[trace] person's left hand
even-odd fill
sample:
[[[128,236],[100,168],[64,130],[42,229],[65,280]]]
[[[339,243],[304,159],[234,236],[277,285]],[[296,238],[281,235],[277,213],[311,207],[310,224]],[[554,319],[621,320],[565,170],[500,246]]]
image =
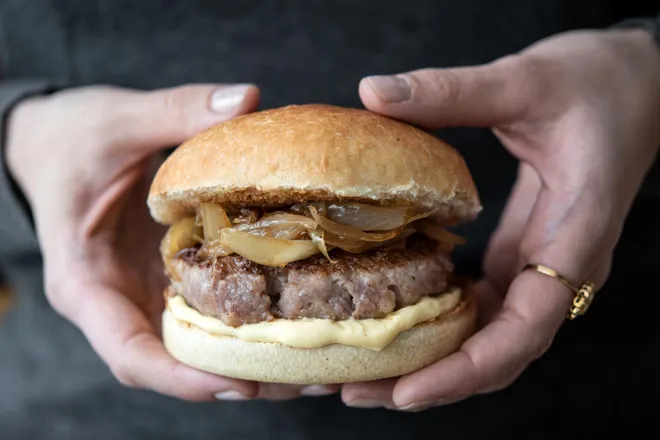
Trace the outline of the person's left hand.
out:
[[[161,318],[164,308],[163,290],[168,283],[158,247],[166,230],[149,216],[146,200],[153,176],[163,159],[162,150],[178,145],[198,133],[214,125],[255,110],[259,102],[259,88],[250,84],[187,84],[176,87],[146,91],[98,85],[67,89],[47,96],[35,96],[22,101],[11,111],[7,126],[7,161],[9,170],[29,202],[43,259],[46,297],[55,310],[78,327],[118,381],[128,387],[149,390],[188,401],[238,400],[253,399],[286,400],[308,395],[322,395],[337,392],[338,386],[300,386],[255,382],[228,378],[195,369],[176,360],[166,349],[162,341]]]
[[[590,32],[573,32],[546,39],[515,55],[505,57],[483,66],[442,69],[425,69],[388,77],[368,77],[361,82],[359,92],[367,109],[429,128],[452,126],[490,126],[506,148],[520,160],[519,175],[500,222],[489,244],[484,263],[484,276],[475,287],[484,326],[454,354],[429,367],[397,379],[343,385],[342,398],[348,406],[418,410],[501,389],[512,383],[526,367],[548,349],[556,332],[566,318],[574,293],[555,279],[530,271],[520,272],[525,263],[543,264],[557,271],[577,286],[591,279],[599,290],[609,275],[612,253],[631,205],[657,153],[660,142],[660,52],[648,33],[638,30]]]

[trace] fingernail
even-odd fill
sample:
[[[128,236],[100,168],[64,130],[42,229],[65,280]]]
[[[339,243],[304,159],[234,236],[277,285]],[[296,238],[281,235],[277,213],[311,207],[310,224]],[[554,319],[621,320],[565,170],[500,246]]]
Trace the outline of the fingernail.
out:
[[[408,101],[411,97],[412,92],[410,85],[403,77],[395,76],[372,76],[367,78],[367,83],[380,98],[385,101],[394,103]]]
[[[247,85],[237,85],[218,89],[212,95],[210,104],[211,110],[217,113],[233,113],[243,102],[250,87]]]
[[[311,386],[307,386],[301,389],[300,394],[304,396],[323,396],[333,394],[337,391],[336,390],[326,386],[318,385],[313,385]]]
[[[439,400],[435,400],[437,401],[415,402],[411,403],[407,405],[399,407],[400,410],[405,411],[409,411],[413,412],[425,410],[435,406],[441,405],[443,402]]]
[[[366,399],[358,399],[346,403],[346,405],[350,407],[361,408],[378,408],[383,406],[384,405],[380,402],[374,400]]]
[[[249,399],[240,393],[234,390],[230,390],[228,391],[220,392],[215,394],[216,399],[221,400],[236,401],[245,400]]]

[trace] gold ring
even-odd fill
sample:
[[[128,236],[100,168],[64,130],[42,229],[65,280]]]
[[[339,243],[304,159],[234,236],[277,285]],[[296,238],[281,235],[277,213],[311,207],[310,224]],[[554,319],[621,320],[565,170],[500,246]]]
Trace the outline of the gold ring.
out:
[[[538,264],[528,264],[523,267],[523,271],[530,269],[558,280],[576,294],[573,301],[567,317],[570,320],[574,319],[578,316],[584,315],[591,304],[595,295],[595,285],[592,281],[587,281],[578,288],[573,285],[569,280],[554,270],[545,266]]]

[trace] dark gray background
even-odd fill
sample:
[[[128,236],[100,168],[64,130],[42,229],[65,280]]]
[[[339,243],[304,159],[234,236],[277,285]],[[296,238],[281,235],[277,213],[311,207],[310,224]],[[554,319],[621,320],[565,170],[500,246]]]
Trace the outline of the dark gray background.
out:
[[[40,261],[37,250],[18,255],[0,241],[4,272],[19,296],[18,305],[0,325],[0,439],[161,439],[172,438],[283,439],[422,438],[580,438],[610,431],[633,433],[637,429],[659,430],[653,420],[658,411],[659,332],[655,276],[660,255],[660,229],[656,212],[659,195],[649,183],[633,208],[616,257],[611,280],[588,315],[563,328],[550,352],[507,391],[419,414],[408,414],[344,408],[337,396],[282,403],[253,402],[245,403],[190,404],[118,386],[77,330],[52,312],[43,297]],[[633,1],[560,0],[362,1],[257,1],[1,0],[0,5],[0,65],[3,81],[34,76],[61,81],[72,86],[101,82],[147,89],[197,81],[254,82],[262,87],[262,108],[295,103],[320,102],[360,107],[356,87],[361,76],[432,66],[438,67],[481,63],[517,50],[553,33],[580,27],[605,27],[629,16],[657,14],[657,10]],[[485,205],[484,215],[461,231],[471,242],[456,255],[457,270],[477,276],[485,242],[496,221],[514,177],[516,164],[486,129],[454,129],[440,133],[462,151],[475,177]]]

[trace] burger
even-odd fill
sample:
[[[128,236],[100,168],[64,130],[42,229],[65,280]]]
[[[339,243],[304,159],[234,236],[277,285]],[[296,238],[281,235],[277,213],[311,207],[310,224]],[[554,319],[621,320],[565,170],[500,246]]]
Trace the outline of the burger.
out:
[[[475,306],[469,293],[453,274],[452,251],[465,240],[449,231],[452,226],[474,219],[481,209],[478,193],[464,159],[452,146],[421,129],[362,109],[309,104],[258,111],[212,127],[183,143],[163,162],[152,182],[147,202],[152,218],[169,227],[159,247],[170,283],[165,292],[162,332],[166,350],[181,362],[201,370],[235,378],[275,383],[324,384],[372,380],[402,375],[422,368],[456,351],[474,330]]]

